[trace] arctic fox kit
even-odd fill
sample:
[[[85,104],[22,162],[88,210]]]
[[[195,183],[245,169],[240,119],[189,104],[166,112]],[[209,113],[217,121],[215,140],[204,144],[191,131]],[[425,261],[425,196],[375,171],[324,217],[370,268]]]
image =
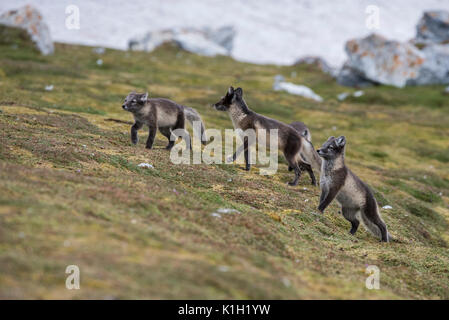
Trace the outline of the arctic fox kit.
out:
[[[323,213],[327,206],[332,202],[335,197],[342,207],[342,214],[351,224],[351,228],[350,233],[355,235],[361,219],[368,230],[385,242],[390,241],[390,237],[385,224],[380,215],[379,209],[375,198],[370,188],[353,173],[345,164],[344,160],[346,139],[343,135],[338,138],[330,137],[317,152],[323,158],[321,170],[320,181],[321,193],[318,210]]]
[[[295,179],[288,184],[293,186],[297,185],[301,173],[300,166],[300,162],[311,164],[309,159],[312,152],[315,153],[313,146],[292,127],[274,119],[269,118],[259,114],[249,109],[243,98],[243,90],[240,88],[235,89],[231,86],[224,97],[219,101],[213,105],[216,110],[228,112],[233,123],[235,129],[240,129],[244,131],[248,129],[252,129],[256,131],[263,129],[267,130],[268,133],[270,129],[278,129],[278,148],[283,151],[285,157],[290,167],[292,167],[295,173]],[[243,149],[245,158],[246,170],[250,171],[249,150],[249,139],[244,137]],[[241,150],[237,150],[233,157],[234,161]]]
[[[137,131],[145,125],[149,126],[149,135],[146,144],[146,148],[151,149],[153,145],[157,129],[169,140],[168,144],[165,148],[169,150],[173,147],[176,139],[169,139],[173,134],[172,130],[179,129],[185,129],[185,118],[189,121],[194,129],[198,127],[192,125],[194,121],[198,121],[200,126],[200,131],[196,136],[200,136],[203,144],[206,142],[205,129],[204,125],[198,113],[192,108],[180,105],[168,99],[160,98],[148,98],[148,93],[140,93],[131,92],[126,98],[122,108],[127,111],[131,112],[134,116],[135,122],[131,128],[131,141],[135,145],[138,141]],[[190,136],[186,130],[184,136],[187,146],[191,146]]]
[[[305,137],[307,141],[306,143],[312,144],[312,135],[309,129],[303,122],[298,121],[290,123],[290,126],[297,130],[301,135]],[[311,165],[303,162],[300,162],[300,167],[301,171],[307,171],[311,179],[311,181],[312,185],[316,185],[316,179]],[[315,151],[314,147],[312,145],[313,151],[311,151],[313,158],[312,156],[310,160],[315,162],[315,165],[312,167],[319,168],[321,167],[321,159]],[[292,172],[293,168],[289,166],[288,170]]]

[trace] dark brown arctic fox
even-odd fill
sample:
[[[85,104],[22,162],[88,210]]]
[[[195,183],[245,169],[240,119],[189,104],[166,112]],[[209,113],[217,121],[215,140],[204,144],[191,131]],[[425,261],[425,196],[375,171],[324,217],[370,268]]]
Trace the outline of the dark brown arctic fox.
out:
[[[311,144],[312,142],[312,138],[311,133],[307,126],[302,122],[298,121],[290,123],[290,126],[297,130],[301,135],[305,137],[307,141]],[[311,179],[311,181],[312,185],[316,185],[316,179],[311,165],[308,164],[301,161],[300,163],[300,167],[301,171],[307,171]],[[321,159],[315,151],[312,144],[313,152],[313,157],[311,160],[316,162],[315,167],[321,167]],[[289,166],[288,170],[292,172],[293,168]]]
[[[216,110],[229,112],[230,117],[233,123],[235,129],[240,129],[244,131],[248,129],[252,129],[256,132],[261,129],[269,130],[272,129],[278,129],[278,148],[283,151],[285,157],[290,167],[292,167],[295,173],[295,179],[288,184],[293,186],[297,185],[301,172],[299,162],[309,163],[309,154],[315,151],[312,145],[307,143],[306,139],[302,136],[293,128],[281,122],[256,113],[249,109],[243,98],[243,92],[241,88],[235,89],[231,86],[224,97],[218,102],[213,105]],[[248,137],[244,137],[243,149],[245,158],[246,170],[250,170],[249,147]],[[236,159],[240,151],[238,149],[231,159]]]
[[[318,210],[322,213],[335,197],[342,207],[342,214],[351,224],[350,234],[355,234],[358,228],[361,219],[369,231],[386,242],[390,241],[390,237],[385,224],[380,215],[378,206],[375,198],[370,188],[353,173],[345,164],[344,160],[346,140],[343,135],[338,138],[330,137],[317,152],[323,158],[320,179],[321,195]]]
[[[153,145],[157,129],[169,140],[166,149],[170,150],[175,143],[175,139],[170,139],[174,129],[185,129],[185,118],[189,121],[194,129],[199,128],[193,125],[193,121],[198,121],[200,132],[196,132],[196,135],[201,137],[203,145],[206,141],[205,130],[204,125],[198,113],[192,108],[180,105],[170,100],[162,98],[152,98],[148,99],[148,93],[140,93],[131,92],[126,98],[122,106],[124,110],[131,112],[134,116],[135,122],[131,128],[131,141],[135,145],[138,141],[137,131],[145,125],[149,126],[149,135],[146,144],[146,148],[151,149]],[[190,136],[186,130],[183,137],[186,141],[187,146],[191,146]]]

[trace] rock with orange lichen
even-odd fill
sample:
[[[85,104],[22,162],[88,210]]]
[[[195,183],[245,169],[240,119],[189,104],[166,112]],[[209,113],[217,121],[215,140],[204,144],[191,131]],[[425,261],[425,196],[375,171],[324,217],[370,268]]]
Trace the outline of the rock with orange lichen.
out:
[[[449,11],[438,10],[440,11],[429,11],[424,13],[417,26],[416,41],[424,43],[449,43]]]
[[[411,44],[388,40],[379,35],[374,34],[362,39],[354,39],[347,42],[345,49],[348,55],[348,59],[345,65],[347,69],[361,79],[365,79],[375,83],[404,87],[408,81],[412,80],[418,77],[419,71],[425,59],[424,54]]]
[[[417,77],[408,81],[406,85],[419,85],[442,84],[449,84],[449,44],[433,44],[425,47],[421,51],[424,55],[425,59],[423,64],[422,64]]]
[[[30,5],[27,5],[21,8],[8,11],[0,15],[0,25],[2,25],[2,37],[7,35],[9,28],[12,34],[15,34],[15,29],[18,28],[26,30],[30,39],[41,53],[45,55],[52,54],[54,51],[54,46],[51,38],[49,29],[42,16],[39,11]]]

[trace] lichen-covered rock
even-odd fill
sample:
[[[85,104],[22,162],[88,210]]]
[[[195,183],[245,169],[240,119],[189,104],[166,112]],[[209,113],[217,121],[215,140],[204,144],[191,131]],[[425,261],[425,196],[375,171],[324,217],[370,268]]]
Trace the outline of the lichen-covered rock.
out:
[[[354,39],[347,42],[345,47],[348,58],[346,66],[352,73],[357,75],[362,79],[366,79],[373,82],[400,87],[404,87],[408,81],[418,77],[419,70],[424,62],[424,55],[416,47],[409,43],[403,43],[388,40],[381,36],[374,34],[362,39]]]
[[[365,78],[361,75],[355,70],[351,68],[346,64],[340,69],[340,70],[336,77],[337,81],[340,85],[351,87],[359,87],[357,88],[372,86],[375,82],[369,80]]]
[[[409,85],[418,85],[441,84],[449,84],[449,44],[444,45],[438,44],[432,44],[428,45],[421,50],[424,56],[424,61],[419,70],[417,78],[411,79],[406,83]]]
[[[200,29],[192,28],[179,28],[150,32],[142,36],[142,37],[130,39],[128,43],[128,49],[133,50],[145,51],[149,52],[153,50],[164,43],[172,43],[187,51],[206,56],[224,55],[228,55],[231,53],[233,46],[233,40],[236,32],[232,26],[225,26],[217,29],[205,28]]]
[[[433,11],[425,12],[419,22],[417,26],[417,30],[416,41],[426,43],[430,42],[435,43],[445,43],[449,42],[449,12],[441,10],[442,11]]]
[[[38,10],[29,5],[27,5],[18,9],[8,11],[0,15],[0,25],[3,25],[2,30],[2,36],[7,36],[9,27],[11,34],[14,34],[16,28],[25,29],[31,40],[40,52],[45,55],[52,54],[54,51],[54,47],[47,24],[44,21],[42,16]]]

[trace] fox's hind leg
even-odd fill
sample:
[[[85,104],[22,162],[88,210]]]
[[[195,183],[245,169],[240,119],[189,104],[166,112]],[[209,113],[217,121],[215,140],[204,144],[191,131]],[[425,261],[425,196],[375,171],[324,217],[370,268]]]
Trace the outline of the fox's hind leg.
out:
[[[301,171],[307,171],[311,179],[311,184],[315,186],[317,185],[315,176],[313,171],[311,165],[307,164],[303,162],[301,162],[299,163]]]
[[[174,127],[173,126],[173,130],[182,131],[182,134],[180,134],[184,140],[188,149],[192,150],[192,146],[191,139],[189,132],[185,129],[185,119],[184,114],[180,113],[177,118],[177,121]],[[177,130],[180,129],[182,130]]]
[[[295,161],[295,156],[289,155],[285,153],[284,154],[289,165],[293,170],[295,174],[295,176],[293,180],[287,183],[291,186],[295,186],[297,185],[301,175],[301,170],[297,161]]]
[[[360,210],[358,209],[344,207],[342,207],[342,213],[346,220],[348,220],[351,224],[350,234],[354,235],[356,232],[359,226],[360,222],[357,217],[357,212]]]
[[[290,135],[287,139],[286,145],[284,150],[283,151],[285,157],[288,163],[289,167],[291,167],[293,170],[295,174],[294,180],[290,181],[288,184],[291,186],[296,186],[298,183],[299,179],[301,175],[301,169],[299,165],[299,158],[298,158],[301,145],[301,144],[300,140],[296,140],[296,138]]]
[[[171,150],[174,145],[175,141],[176,141],[176,137],[172,138],[171,139],[172,134],[171,129],[168,127],[162,127],[164,128],[159,128],[159,130],[168,140],[168,144],[166,147],[167,150]]]

